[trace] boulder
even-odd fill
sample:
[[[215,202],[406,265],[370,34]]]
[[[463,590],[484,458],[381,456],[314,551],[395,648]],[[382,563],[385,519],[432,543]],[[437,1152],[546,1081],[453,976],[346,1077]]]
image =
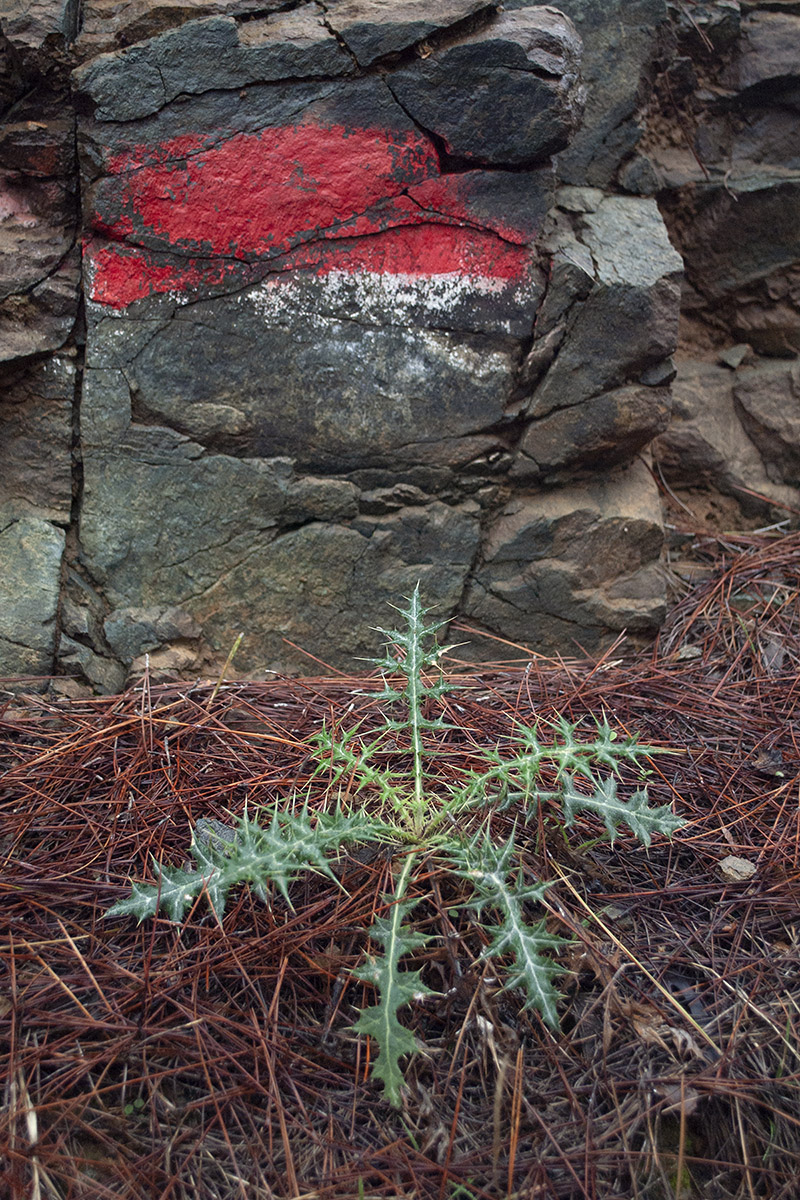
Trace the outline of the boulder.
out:
[[[595,210],[577,214],[576,237],[589,253],[582,275],[591,267],[594,282],[587,294],[583,278],[576,284],[586,297],[580,300],[578,292],[567,317],[563,339],[552,366],[527,403],[527,412],[538,418],[558,409],[572,407],[619,386],[635,382],[674,353],[677,340],[682,260],[670,244],[655,201],[630,197],[604,197]]]
[[[591,189],[564,188],[559,191],[557,227],[549,242],[554,255],[548,289],[537,317],[532,347],[521,366],[515,398],[525,422],[511,476],[522,480],[563,479],[568,472],[612,466],[625,461],[666,428],[671,406],[667,386],[674,373],[671,357],[677,342],[681,260],[670,244],[655,201],[639,198],[608,197]]]

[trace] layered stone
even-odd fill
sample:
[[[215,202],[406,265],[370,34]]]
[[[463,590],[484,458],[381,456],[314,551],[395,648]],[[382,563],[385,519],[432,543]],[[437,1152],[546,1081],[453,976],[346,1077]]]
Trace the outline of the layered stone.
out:
[[[537,652],[596,651],[612,641],[614,630],[646,635],[654,633],[665,612],[664,581],[658,565],[663,537],[658,489],[644,463],[636,463],[602,479],[541,493],[521,494],[509,502],[491,525],[465,598],[465,612],[480,625]]]

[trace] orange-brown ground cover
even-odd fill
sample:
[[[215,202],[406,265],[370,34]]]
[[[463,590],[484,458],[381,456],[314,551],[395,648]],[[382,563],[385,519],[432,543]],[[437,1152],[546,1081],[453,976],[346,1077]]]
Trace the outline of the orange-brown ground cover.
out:
[[[321,724],[378,718],[366,676],[213,684],[141,684],[122,696],[69,700],[7,692],[0,710],[0,1027],[0,1150],[4,1195],[56,1198],[365,1197],[665,1198],[796,1198],[800,1192],[800,715],[800,535],[706,539],[695,551],[712,566],[706,579],[679,599],[655,649],[630,657],[619,646],[598,662],[541,660],[473,669],[448,661],[462,686],[442,702],[454,729],[442,733],[436,767],[444,781],[504,739],[514,718],[606,714],[616,726],[676,752],[652,759],[651,801],[669,803],[689,822],[671,842],[591,844],[599,830],[583,819],[567,836],[547,814],[517,837],[526,867],[552,882],[547,902],[552,930],[574,938],[563,959],[561,1032],[552,1033],[480,964],[481,930],[459,902],[458,884],[432,870],[415,884],[418,920],[431,939],[415,964],[436,993],[403,1014],[422,1045],[408,1069],[404,1112],[389,1109],[369,1073],[370,1045],[350,1028],[367,989],[349,975],[364,951],[365,933],[390,884],[387,855],[353,856],[338,868],[343,889],[322,878],[294,885],[293,910],[279,899],[269,908],[243,889],[231,897],[221,928],[203,904],[185,922],[104,920],[104,911],[150,871],[148,855],[180,864],[195,820],[280,801],[308,784],[313,768],[306,740]],[[324,775],[310,783],[310,806],[327,802]],[[493,818],[506,837],[516,818],[513,810]]]

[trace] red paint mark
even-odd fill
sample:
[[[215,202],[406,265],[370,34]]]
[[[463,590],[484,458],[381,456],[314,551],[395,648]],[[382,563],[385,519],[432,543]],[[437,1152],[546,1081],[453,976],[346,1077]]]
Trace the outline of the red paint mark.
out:
[[[290,271],[305,271],[321,277],[335,271],[400,275],[421,279],[456,274],[476,281],[487,278],[511,285],[522,281],[531,266],[530,249],[506,243],[491,233],[452,226],[429,224],[389,230],[372,236],[299,246],[275,263],[277,270],[267,277],[291,283]],[[119,309],[147,296],[172,292],[188,292],[219,285],[248,269],[245,264],[228,261],[176,260],[166,263],[146,250],[114,244],[98,247],[89,242],[85,248],[89,280],[89,293],[91,300]]]
[[[111,173],[97,185],[93,229],[113,242],[86,248],[90,297],[118,309],[154,293],[193,292],[234,280],[241,287],[269,269],[279,273],[298,269],[322,275],[335,271],[401,274],[417,279],[451,274],[506,283],[523,279],[530,267],[529,231],[506,229],[499,220],[487,229],[471,209],[476,173],[442,177],[432,143],[416,132],[301,124],[235,135],[215,145],[208,136],[188,135],[151,146],[139,146],[111,160]]]
[[[532,257],[528,248],[509,244],[490,232],[429,223],[403,228],[395,228],[374,236],[355,239],[347,243],[319,242],[295,248],[282,262],[283,269],[311,268],[319,275],[337,271],[403,275],[413,278],[432,277],[455,274],[475,280],[488,278],[506,282],[518,282],[526,275]]]
[[[96,227],[119,237],[129,236],[133,225],[137,237],[202,252],[249,259],[289,248],[304,236],[314,236],[351,219],[382,200],[439,171],[433,146],[420,133],[379,129],[352,129],[303,125],[268,129],[256,134],[238,133],[219,145],[199,149],[203,142],[193,135],[163,143],[154,155],[141,148],[112,162],[113,175],[99,186]]]
[[[219,285],[236,272],[236,265],[226,261],[204,262],[189,260],[156,261],[153,255],[138,248],[114,244],[98,247],[89,242],[84,247],[84,260],[88,270],[89,285],[88,294],[93,301],[119,309],[152,295],[174,292],[188,292]]]

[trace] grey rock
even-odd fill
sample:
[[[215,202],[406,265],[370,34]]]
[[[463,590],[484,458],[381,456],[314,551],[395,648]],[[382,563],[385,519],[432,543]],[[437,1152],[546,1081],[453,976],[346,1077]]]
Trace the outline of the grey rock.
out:
[[[800,77],[800,16],[782,12],[756,11],[747,15],[741,25],[741,37],[729,66],[721,72],[721,83],[740,92],[775,84]]]
[[[89,646],[62,633],[58,650],[58,665],[60,673],[87,680],[93,690],[101,694],[116,694],[122,691],[125,684],[126,676],[125,668],[119,663],[96,652]]]
[[[257,83],[314,76],[335,76],[352,72],[352,62],[323,23],[316,4],[306,4],[295,10],[240,24],[231,17],[215,17],[191,22],[114,53],[97,56],[74,73],[75,86],[95,102],[98,121],[131,121],[154,113],[182,94],[197,94],[216,89],[234,89]]]
[[[620,186],[626,191],[637,195],[646,196],[653,196],[659,191],[660,183],[655,167],[647,156],[635,153],[627,163],[620,169],[618,177]]]
[[[112,611],[104,621],[104,632],[108,644],[118,659],[129,664],[138,657],[167,643],[179,640],[197,640],[201,635],[201,628],[187,612],[177,607],[162,609],[157,607],[135,608],[118,608]]]
[[[670,391],[665,387],[632,386],[599,395],[573,407],[557,410],[529,424],[520,442],[519,454],[511,469],[511,477],[521,480],[563,479],[577,469],[598,471],[625,462],[667,428],[672,407]]]
[[[739,343],[722,350],[718,356],[718,362],[732,370],[736,370],[745,363],[748,358],[753,359],[752,348],[748,343]]]
[[[83,557],[113,607],[170,607],[213,586],[220,575],[274,537],[284,500],[289,472],[285,463],[272,464],[259,460],[244,461],[211,454],[205,458],[201,447],[167,430],[134,428],[115,446],[87,447],[84,456],[84,498],[79,528]]]
[[[670,357],[645,370],[639,378],[639,382],[649,387],[661,387],[669,385],[675,378],[677,369],[674,360]]]
[[[536,320],[536,335],[546,335],[563,323],[570,308],[575,302],[587,299],[596,280],[595,265],[590,250],[573,236],[560,236],[552,252],[547,290]]]
[[[591,253],[596,281],[587,298],[574,304],[570,310],[564,339],[554,362],[527,406],[531,416],[542,417],[556,409],[571,407],[597,395],[639,380],[643,373],[671,357],[677,342],[682,260],[670,244],[655,201],[637,198],[607,197],[594,212],[583,214],[581,238]]]
[[[369,66],[380,58],[406,49],[437,31],[445,29],[481,11],[492,11],[493,6],[485,0],[438,0],[435,7],[425,0],[334,0],[326,5],[326,19],[331,28],[340,36],[362,67]]]
[[[587,91],[587,103],[581,128],[558,158],[557,167],[560,179],[566,183],[582,186],[609,187],[620,165],[631,155],[641,137],[643,126],[639,115],[649,95],[653,63],[661,52],[661,39],[666,28],[667,12],[665,0],[560,0],[557,7],[573,21],[584,44],[581,72]],[[526,8],[532,0],[505,0],[506,9]]]
[[[771,479],[776,482],[784,482],[796,487],[800,485],[800,359],[789,363],[764,364],[738,372],[734,379],[733,392],[736,407],[746,431],[759,450]]]
[[[459,172],[446,178],[446,190],[442,186],[442,180],[435,178],[408,188],[408,194],[412,200],[432,215],[454,216],[496,233],[514,243],[534,242],[539,239],[552,204],[555,179],[552,164],[531,170],[499,171],[480,170]]]
[[[105,52],[110,52],[156,36],[181,26],[189,20],[221,15],[228,16],[264,15],[285,8],[285,0],[160,0],[155,4],[150,0],[130,0],[121,6],[118,0],[82,0],[80,8],[80,27],[73,51],[81,62]]]
[[[551,366],[566,337],[568,312],[577,301],[584,301],[589,295],[595,282],[594,264],[589,250],[576,239],[571,230],[560,230],[550,243],[550,269],[546,292],[536,317],[533,344],[522,362],[517,379],[518,395],[531,395],[544,374]]]
[[[254,538],[234,556],[225,548],[211,548],[198,554],[194,574],[204,572],[214,582],[198,591],[186,574],[170,581],[173,596],[183,589],[182,606],[191,611],[212,648],[220,654],[228,651],[238,631],[246,636],[236,659],[237,669],[252,672],[320,669],[301,650],[337,667],[353,667],[353,657],[374,654],[377,647],[368,627],[385,621],[386,603],[411,592],[419,579],[426,599],[438,605],[444,617],[456,607],[479,540],[477,506],[468,503],[452,508],[436,502],[421,508],[410,508],[382,518],[360,518],[357,526],[313,522],[272,539]],[[127,572],[124,577],[129,595],[147,590],[155,582],[160,593],[164,587],[154,575],[155,564],[143,563],[138,580]]]
[[[76,568],[70,554],[63,571],[59,615],[60,635],[59,654],[64,646],[63,638],[67,637],[85,646],[91,647],[104,657],[111,658],[111,652],[105,639],[103,625],[108,606],[100,594]]]
[[[652,443],[652,453],[661,475],[671,487],[710,489],[734,497],[747,514],[762,516],[769,515],[771,503],[797,507],[800,494],[783,484],[769,478],[758,449],[743,427],[733,396],[734,383],[745,373],[740,371],[735,375],[726,367],[707,362],[689,360],[679,364],[678,376],[673,386],[673,416],[669,429]]]
[[[581,44],[573,25],[553,8],[539,8],[515,12],[502,12],[486,27],[447,44],[413,65],[394,72],[388,78],[389,85],[407,113],[422,127],[441,136],[450,155],[486,163],[518,166],[541,161],[566,146],[581,121],[584,99],[580,78]]]
[[[0,384],[0,427],[3,431],[0,446],[0,518],[32,516],[67,525],[70,521],[72,501],[72,412],[75,393],[75,361],[67,356],[55,356],[36,362],[24,369],[6,373]]]
[[[502,631],[503,635],[539,652],[563,652],[568,645],[594,652],[609,642],[615,630],[648,635],[655,631],[665,612],[665,584],[658,565],[663,536],[658,490],[643,462],[592,482],[518,497],[508,503],[485,538],[481,562],[474,573],[464,601],[464,612],[488,631]],[[491,642],[483,649],[491,654]]]
[[[595,212],[606,197],[602,189],[591,187],[583,187],[571,185],[566,185],[558,188],[556,196],[557,206],[567,212],[578,213]]]
[[[622,284],[638,287],[649,287],[666,278],[675,278],[683,274],[682,258],[670,243],[666,229],[654,201],[644,199],[609,197],[594,210],[583,217],[583,239],[591,251],[600,282],[607,284]]]
[[[668,7],[676,32],[680,49],[696,60],[701,60],[724,53],[733,47],[741,33],[741,8],[739,0],[714,0],[687,5],[679,0],[669,0]]]
[[[164,428],[132,425],[124,435],[120,425],[130,401],[108,367],[88,371],[102,378],[86,392],[81,412],[98,441],[87,440],[84,453],[85,484],[80,533],[83,557],[114,610],[105,623],[105,636],[125,661],[160,633],[158,622],[133,610],[181,607],[198,622],[212,651],[226,653],[239,630],[247,637],[237,660],[238,669],[309,669],[311,661],[285,644],[284,637],[326,657],[338,646],[337,664],[364,649],[365,626],[381,620],[384,601],[412,589],[418,575],[429,580],[431,593],[453,608],[478,545],[478,507],[470,502],[453,508],[434,502],[388,514],[356,517],[356,487],[347,480],[296,476],[288,459],[244,459],[203,452],[200,445]],[[300,528],[284,531],[286,523],[301,523]]]
[[[65,543],[65,533],[49,522],[36,517],[25,517],[2,522],[0,533],[0,673],[6,676],[31,675],[40,676],[52,674],[56,640],[56,622],[62,559]]]
[[[127,384],[134,386],[133,413],[139,423],[171,426],[191,440],[221,453],[267,458],[289,456],[307,470],[342,472],[370,466],[436,461],[441,465],[474,457],[472,435],[501,421],[513,381],[514,350],[510,345],[437,331],[382,324],[365,310],[361,321],[326,318],[323,303],[299,316],[283,299],[290,287],[277,294],[255,290],[232,299],[197,303],[157,329],[145,347],[126,363],[125,321],[118,321],[117,361],[125,365],[125,383],[118,372],[88,379],[86,422],[101,420],[111,432],[104,401],[93,402],[97,387],[125,421]],[[388,310],[392,299],[388,290],[383,302]]]
[[[240,90],[215,91],[178,98],[154,114],[131,123],[83,119],[78,126],[79,151],[88,212],[93,204],[101,223],[107,225],[115,218],[114,189],[130,190],[140,166],[153,164],[174,170],[186,165],[186,154],[179,139],[187,138],[193,152],[209,150],[236,135],[257,135],[268,129],[298,123],[305,117],[335,120],[338,113],[329,109],[337,101],[352,111],[354,123],[371,112],[373,122],[393,127],[394,121],[402,119],[405,127],[410,127],[409,119],[400,114],[387,88],[378,80],[364,80],[345,85],[340,80],[253,84],[242,95]],[[120,176],[102,185],[112,194],[106,201],[85,188],[103,173]],[[169,153],[169,146],[177,144],[177,151]],[[152,242],[158,248],[170,242]]]

